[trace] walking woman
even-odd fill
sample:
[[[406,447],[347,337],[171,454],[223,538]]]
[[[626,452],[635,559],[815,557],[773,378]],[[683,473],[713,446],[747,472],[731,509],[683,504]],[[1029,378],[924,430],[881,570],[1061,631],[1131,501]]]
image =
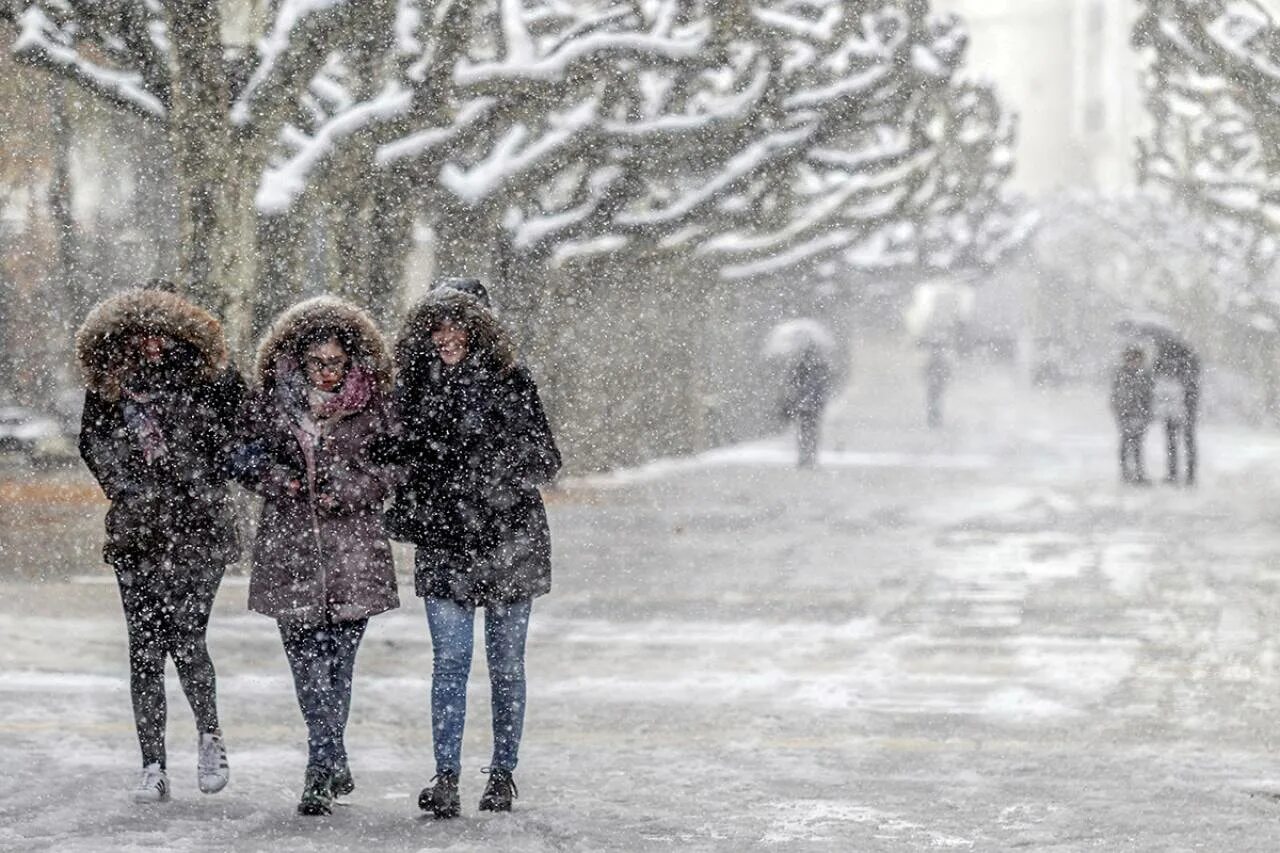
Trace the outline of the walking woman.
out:
[[[259,347],[257,362],[258,387],[246,410],[243,445],[236,457],[237,476],[265,499],[254,545],[249,600],[251,610],[276,618],[308,733],[308,763],[298,812],[307,815],[330,814],[333,798],[355,790],[343,737],[349,713],[356,654],[369,617],[399,606],[392,556],[383,526],[382,507],[390,482],[377,457],[388,427],[384,393],[391,381],[391,361],[382,337],[364,311],[336,298],[319,297],[294,306],[276,320]]]
[[[244,395],[244,382],[229,364],[221,326],[210,314],[174,294],[158,289],[137,289],[107,298],[91,312],[76,335],[77,355],[87,383],[79,445],[81,455],[112,503],[106,515],[105,560],[115,568],[128,630],[131,698],[144,767],[132,797],[138,803],[164,802],[170,797],[165,744],[166,721],[165,660],[171,657],[195,717],[198,739],[197,780],[201,792],[214,793],[228,785],[229,769],[217,712],[215,671],[205,642],[209,614],[226,565],[238,555],[238,542],[225,488],[233,425]]]
[[[398,385],[395,398],[399,436],[394,446],[405,480],[389,516],[396,535],[416,543],[415,588],[424,599],[433,646],[432,719],[436,774],[433,785],[420,792],[419,807],[441,819],[460,814],[459,785],[467,683],[472,658],[475,609],[485,608],[484,637],[490,677],[494,743],[480,810],[509,811],[516,793],[514,778],[525,713],[525,644],[533,599],[551,590],[550,541],[544,505],[537,486],[551,481],[562,464],[532,378],[516,361],[509,336],[486,306],[484,287],[474,280],[461,280],[436,289],[411,313],[397,346]]]

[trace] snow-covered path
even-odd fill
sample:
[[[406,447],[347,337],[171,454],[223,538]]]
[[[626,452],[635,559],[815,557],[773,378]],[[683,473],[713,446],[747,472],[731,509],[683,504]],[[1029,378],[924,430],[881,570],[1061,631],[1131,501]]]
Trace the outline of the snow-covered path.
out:
[[[25,850],[580,850],[1275,850],[1280,843],[1280,661],[1277,657],[1280,438],[1243,428],[1205,427],[1203,485],[1197,490],[1122,490],[1115,481],[1108,419],[1098,390],[1020,391],[1002,366],[967,365],[949,407],[954,423],[939,435],[924,431],[915,373],[891,370],[901,352],[872,347],[858,354],[854,387],[831,414],[823,470],[798,473],[781,439],[566,484],[551,500],[557,591],[536,604],[530,650],[530,708],[514,815],[476,816],[487,753],[487,685],[477,660],[463,784],[465,818],[444,824],[419,820],[412,800],[431,774],[427,700],[430,648],[418,600],[373,623],[360,660],[349,742],[358,788],[349,805],[325,820],[293,816],[304,760],[304,734],[273,623],[244,612],[244,579],[228,579],[210,631],[235,777],[225,793],[207,798],[195,792],[190,716],[171,678],[170,758],[176,795],[167,807],[135,808],[123,796],[137,754],[128,714],[123,625],[110,575],[90,564],[71,582],[0,582],[0,849]]]

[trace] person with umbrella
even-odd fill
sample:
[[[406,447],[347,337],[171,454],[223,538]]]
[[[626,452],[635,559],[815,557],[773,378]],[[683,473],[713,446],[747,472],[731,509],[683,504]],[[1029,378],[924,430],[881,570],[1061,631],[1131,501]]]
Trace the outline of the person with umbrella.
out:
[[[1147,428],[1151,420],[1153,385],[1152,373],[1147,369],[1145,353],[1141,346],[1131,345],[1125,348],[1120,366],[1115,370],[1112,380],[1110,404],[1120,432],[1120,463],[1122,480],[1127,483],[1146,484],[1143,454],[1143,444]]]
[[[815,320],[803,318],[781,323],[771,331],[765,346],[765,356],[781,361],[784,365],[780,412],[784,420],[794,420],[797,426],[798,464],[799,468],[813,468],[816,464],[822,415],[831,393],[833,382],[834,339],[824,325]]]
[[[1183,482],[1189,486],[1196,483],[1198,461],[1196,427],[1200,392],[1201,362],[1194,348],[1167,324],[1153,319],[1136,320],[1128,319],[1116,324],[1117,329],[1132,336],[1145,338],[1151,341],[1155,351],[1151,366],[1155,386],[1164,389],[1165,405],[1161,406],[1166,434],[1167,483]],[[1179,445],[1184,446],[1184,467],[1179,471]],[[1181,401],[1174,399],[1180,394]]]

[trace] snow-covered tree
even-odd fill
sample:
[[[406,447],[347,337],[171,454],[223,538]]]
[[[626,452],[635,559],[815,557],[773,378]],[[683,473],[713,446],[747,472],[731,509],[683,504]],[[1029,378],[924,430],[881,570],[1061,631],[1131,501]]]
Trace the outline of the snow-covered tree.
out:
[[[394,289],[415,215],[435,230],[437,263],[445,271],[489,271],[513,259],[541,261],[557,252],[642,245],[697,253],[732,277],[855,249],[893,230],[947,254],[991,236],[982,216],[1007,169],[1007,128],[990,94],[954,83],[966,41],[958,20],[931,16],[924,0],[728,0],[620,2],[616,0],[489,0],[483,3],[416,0],[280,0],[273,3],[37,0],[7,0],[1,14],[15,24],[14,54],[30,63],[61,73],[103,99],[167,129],[179,183],[184,284],[232,311],[250,304],[257,282],[285,292],[298,275],[301,230],[318,217],[328,223],[334,279],[378,298]],[[948,152],[990,144],[1002,151],[968,178],[947,170]],[[264,19],[260,40],[234,38],[234,19]]]
[[[1140,177],[1166,190],[1174,202],[1191,206],[1205,231],[1202,241],[1232,273],[1224,281],[1237,281],[1242,304],[1263,304],[1271,300],[1257,292],[1278,259],[1276,232],[1280,225],[1280,71],[1280,30],[1263,7],[1252,0],[1144,0],[1144,12],[1135,28],[1135,44],[1148,50],[1147,94],[1154,129],[1139,145]]]

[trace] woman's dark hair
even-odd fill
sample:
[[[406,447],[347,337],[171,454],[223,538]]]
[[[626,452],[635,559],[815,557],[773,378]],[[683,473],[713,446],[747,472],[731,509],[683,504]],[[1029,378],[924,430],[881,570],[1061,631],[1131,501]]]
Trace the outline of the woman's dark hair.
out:
[[[361,352],[357,338],[352,329],[340,325],[321,324],[311,327],[298,334],[293,346],[291,354],[299,365],[303,363],[306,351],[315,345],[324,343],[332,339],[336,339],[349,359],[365,358],[367,354]]]
[[[431,374],[430,365],[439,363],[439,356],[431,338],[432,333],[446,322],[467,332],[467,362],[504,375],[514,368],[516,362],[514,346],[506,330],[487,309],[472,296],[446,288],[438,290],[412,310],[406,322],[405,330],[396,346],[397,364],[406,385],[416,386]]]

